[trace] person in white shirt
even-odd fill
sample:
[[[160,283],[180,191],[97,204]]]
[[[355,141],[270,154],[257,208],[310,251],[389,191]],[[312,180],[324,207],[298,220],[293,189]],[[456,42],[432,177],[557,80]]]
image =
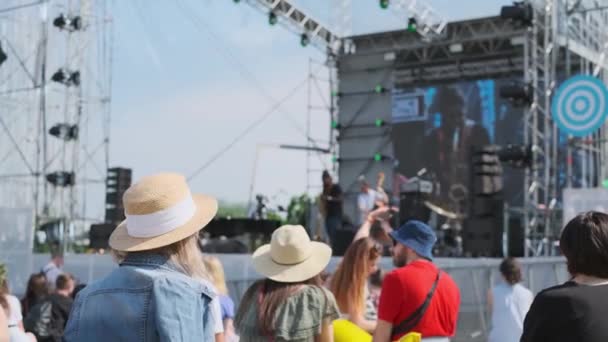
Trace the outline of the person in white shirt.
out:
[[[513,258],[505,258],[499,267],[504,281],[493,287],[488,293],[488,308],[492,315],[491,328],[488,342],[519,342],[523,331],[523,323],[527,313],[529,310],[534,298],[532,292],[521,284],[522,276],[521,266],[517,260]]]
[[[376,202],[378,198],[378,194],[375,190],[371,189],[368,183],[362,175],[359,179],[361,185],[360,192],[357,198],[357,206],[359,213],[359,218],[357,223],[361,225],[363,224],[371,211],[373,211]]]
[[[54,290],[56,281],[59,275],[63,274],[62,268],[64,264],[64,257],[62,251],[57,248],[52,250],[51,255],[51,259],[48,264],[41,269],[41,273],[44,273],[47,279],[47,283],[50,290]]]

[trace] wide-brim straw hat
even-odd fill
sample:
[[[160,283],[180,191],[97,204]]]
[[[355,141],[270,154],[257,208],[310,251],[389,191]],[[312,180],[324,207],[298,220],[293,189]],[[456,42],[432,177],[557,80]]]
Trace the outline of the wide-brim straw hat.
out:
[[[304,227],[300,226],[285,225],[275,230],[272,235],[270,244],[263,245],[256,250],[253,255],[253,266],[257,272],[274,281],[288,283],[301,282],[312,278],[320,273],[327,267],[332,255],[332,251],[330,247],[323,243],[311,241]]]
[[[126,218],[112,233],[109,240],[110,247],[118,251],[129,252],[142,251],[160,248],[188,238],[202,229],[212,220],[217,212],[218,206],[216,199],[209,196],[191,193],[185,178],[181,174],[169,173],[162,173],[143,178],[126,191],[123,197]]]

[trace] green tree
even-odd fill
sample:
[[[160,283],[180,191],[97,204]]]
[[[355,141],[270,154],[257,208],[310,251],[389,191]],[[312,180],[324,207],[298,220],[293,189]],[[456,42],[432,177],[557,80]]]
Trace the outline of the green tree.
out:
[[[287,223],[292,224],[296,224],[306,226],[307,222],[307,219],[311,203],[310,197],[306,193],[301,195],[292,197],[288,206],[287,211]]]
[[[220,201],[218,211],[216,217],[221,218],[231,217],[232,218],[243,218],[247,217],[247,205],[243,203],[232,203],[228,202]]]

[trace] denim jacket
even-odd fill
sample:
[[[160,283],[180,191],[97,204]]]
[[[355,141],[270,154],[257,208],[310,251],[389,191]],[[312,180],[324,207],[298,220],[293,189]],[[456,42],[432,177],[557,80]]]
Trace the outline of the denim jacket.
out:
[[[215,295],[208,283],[190,278],[181,272],[164,256],[147,253],[130,254],[120,267],[101,280],[85,287],[77,296],[65,331],[64,342],[79,341],[93,342],[100,341],[127,341],[131,342],[144,341],[210,341],[214,341],[214,323],[211,311],[210,302]]]

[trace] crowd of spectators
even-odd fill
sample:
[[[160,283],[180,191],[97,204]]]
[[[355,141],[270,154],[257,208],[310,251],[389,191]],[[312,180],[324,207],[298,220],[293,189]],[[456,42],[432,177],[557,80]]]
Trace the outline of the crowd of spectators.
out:
[[[332,247],[322,242],[314,241],[304,227],[286,225],[275,230],[269,243],[258,248],[252,255],[252,265],[261,278],[247,289],[237,309],[229,294],[222,264],[218,258],[202,253],[198,241],[199,233],[217,213],[217,201],[209,196],[191,194],[183,176],[176,174],[159,174],[144,178],[127,190],[123,199],[127,219],[116,228],[109,241],[119,267],[102,279],[85,286],[63,270],[63,254],[54,252],[50,262],[29,278],[24,296],[20,301],[10,293],[6,268],[0,265],[0,342],[61,341],[252,341],[345,341],[343,326],[375,342],[396,341],[413,333],[429,342],[447,342],[456,335],[461,292],[451,276],[433,262],[433,247],[437,239],[433,229],[421,221],[409,221],[394,230],[390,223],[391,213],[396,210],[385,205],[368,213],[332,275],[324,273],[332,257]],[[562,232],[560,244],[572,278],[564,284],[544,290],[535,297],[523,284],[522,267],[516,259],[506,258],[500,265],[502,280],[488,291],[488,311],[492,317],[488,342],[574,341],[587,342],[608,341],[608,325],[603,323],[608,303],[608,215],[596,211],[581,214],[568,223]],[[386,248],[390,250],[395,268],[389,271],[378,269],[379,260]],[[339,198],[339,189],[333,188],[326,200]]]

